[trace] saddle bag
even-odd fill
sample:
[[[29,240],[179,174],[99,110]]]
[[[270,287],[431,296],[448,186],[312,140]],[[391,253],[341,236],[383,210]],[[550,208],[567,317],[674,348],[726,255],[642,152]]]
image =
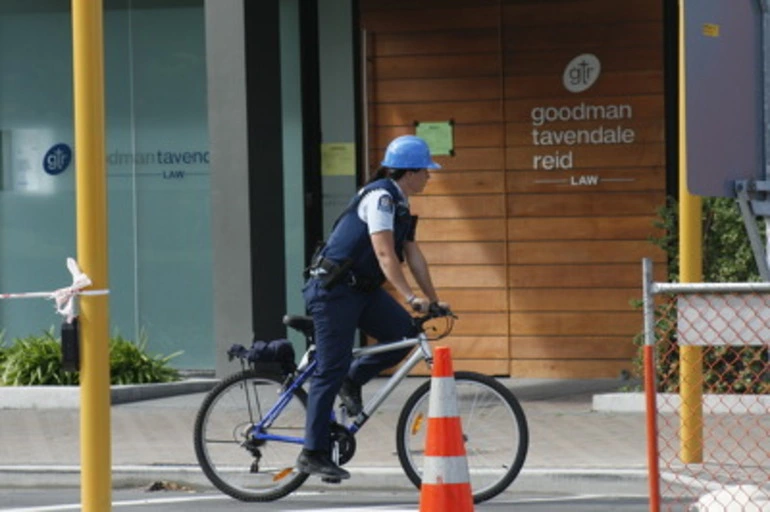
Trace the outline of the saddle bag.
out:
[[[246,349],[243,345],[235,344],[228,351],[228,355],[231,359],[236,358],[247,361],[252,367],[267,366],[275,366],[279,367],[282,374],[287,375],[296,371],[295,354],[293,346],[289,340],[282,338],[267,341],[261,340],[254,340],[250,348]]]

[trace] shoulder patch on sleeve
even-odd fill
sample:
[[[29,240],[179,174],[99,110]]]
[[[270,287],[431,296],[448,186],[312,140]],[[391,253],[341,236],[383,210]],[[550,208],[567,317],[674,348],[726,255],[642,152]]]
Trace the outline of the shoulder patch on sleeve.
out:
[[[383,194],[378,200],[377,209],[386,213],[394,213],[394,203],[392,197],[388,194]]]

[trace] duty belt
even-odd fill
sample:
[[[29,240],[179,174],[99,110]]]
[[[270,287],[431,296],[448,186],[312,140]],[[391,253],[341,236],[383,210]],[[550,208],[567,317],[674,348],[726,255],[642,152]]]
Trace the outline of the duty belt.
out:
[[[343,263],[339,264],[332,260],[325,258],[319,258],[316,263],[309,268],[308,275],[311,278],[318,279],[325,289],[330,289],[338,284],[343,283],[358,291],[367,292],[373,291],[381,286],[384,281],[383,277],[377,277],[358,275],[349,270],[352,265],[352,260],[345,260]]]
[[[381,286],[384,281],[383,279],[374,277],[357,275],[351,272],[347,275],[346,284],[357,291],[366,292],[372,292]]]

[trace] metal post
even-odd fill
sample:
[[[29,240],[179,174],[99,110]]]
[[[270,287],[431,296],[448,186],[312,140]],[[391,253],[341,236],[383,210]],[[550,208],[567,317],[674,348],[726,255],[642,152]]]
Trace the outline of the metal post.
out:
[[[644,379],[647,455],[649,475],[648,481],[650,501],[650,512],[660,512],[660,485],[657,416],[657,402],[655,351],[655,323],[654,290],[652,262],[649,258],[643,258],[643,290],[644,312],[644,345],[643,349],[644,361]]]
[[[660,512],[660,483],[658,453],[657,403],[655,352],[655,312],[653,290],[653,276],[652,263],[649,258],[643,258],[643,289],[644,311],[644,381],[647,451],[647,456],[649,475],[650,512]]]
[[[654,330],[655,325],[654,310],[654,300],[652,296],[653,290],[653,276],[652,261],[648,258],[644,258],[642,262],[643,266],[643,297],[644,319],[644,341],[645,345],[654,345],[654,339],[655,335]]]
[[[77,254],[81,268],[91,279],[95,289],[108,289],[107,254],[107,222],[104,127],[103,4],[101,0],[72,0],[74,97],[76,165]],[[83,512],[103,512],[111,509],[111,458],[108,302],[108,295],[83,296],[80,302],[81,340],[81,467],[81,499]]]
[[[770,18],[768,0],[760,0],[761,32],[761,42],[763,86],[763,125],[764,129],[763,160],[764,166],[762,176],[764,180],[768,180],[768,166],[767,161],[770,154],[770,128],[768,124],[770,120],[770,62],[768,58],[770,54]],[[770,281],[769,261],[770,253],[770,218],[766,213],[763,217],[765,221],[766,248],[761,261],[757,260],[757,265],[764,281]],[[756,219],[752,217],[754,229],[758,232],[756,228]],[[752,248],[755,243],[752,239]],[[745,215],[742,207],[741,212]]]
[[[685,70],[685,0],[680,0],[679,69],[679,157],[680,239],[679,243],[680,265],[680,282],[702,282],[702,227],[701,220],[702,202],[701,198],[690,194],[687,185],[686,105]],[[703,449],[702,384],[703,379],[701,363],[702,359],[701,348],[696,346],[680,347],[680,390],[681,404],[680,457],[683,463],[702,463]]]

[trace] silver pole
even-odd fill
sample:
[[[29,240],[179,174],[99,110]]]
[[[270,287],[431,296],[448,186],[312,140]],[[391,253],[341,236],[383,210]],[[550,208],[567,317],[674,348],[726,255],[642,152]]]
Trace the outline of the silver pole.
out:
[[[642,259],[643,273],[644,329],[644,339],[645,345],[654,346],[655,340],[654,327],[655,327],[653,287],[653,276],[652,261],[648,258]]]

